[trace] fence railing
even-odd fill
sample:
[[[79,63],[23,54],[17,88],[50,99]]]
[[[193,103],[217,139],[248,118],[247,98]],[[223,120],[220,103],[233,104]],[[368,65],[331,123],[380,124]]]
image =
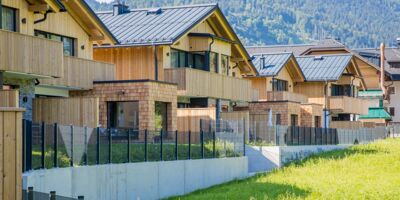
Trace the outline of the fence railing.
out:
[[[56,191],[51,191],[48,193],[34,191],[34,188],[29,186],[27,190],[22,190],[22,200],[84,200],[84,196],[79,196],[76,198],[61,196],[56,194]]]
[[[350,129],[321,128],[310,127],[288,126],[279,125],[269,126],[265,123],[261,124],[255,123],[250,123],[248,138],[246,142],[253,145],[287,146],[296,145],[327,145],[346,144],[365,143],[384,138],[387,136],[385,127]]]
[[[231,157],[244,156],[244,137],[242,132],[238,132],[223,130],[217,132],[213,130],[196,132],[187,131],[183,132],[177,131],[172,132],[128,129],[115,129],[68,126],[56,124],[34,123],[30,121],[24,121],[24,153],[23,157],[24,161],[24,171],[35,169],[46,169],[58,167],[65,167],[114,163],[121,163],[196,159]]]

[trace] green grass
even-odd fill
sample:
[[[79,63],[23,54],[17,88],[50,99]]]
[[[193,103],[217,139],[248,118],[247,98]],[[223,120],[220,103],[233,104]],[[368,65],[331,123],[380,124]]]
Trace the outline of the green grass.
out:
[[[400,199],[400,139],[387,139],[366,145],[360,145],[344,150],[328,152],[313,156],[300,162],[290,164],[283,168],[267,174],[261,174],[251,178],[243,180],[235,181],[229,183],[203,190],[197,191],[186,196],[176,197],[170,199],[205,199],[209,200],[214,199],[249,199],[253,200],[276,199]]]

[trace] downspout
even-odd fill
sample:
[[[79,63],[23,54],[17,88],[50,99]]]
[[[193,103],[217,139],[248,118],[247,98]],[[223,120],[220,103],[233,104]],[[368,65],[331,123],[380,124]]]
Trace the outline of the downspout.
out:
[[[216,105],[216,127],[217,131],[220,131],[221,115],[222,110],[221,105],[221,99],[219,99],[217,98],[215,103]],[[210,68],[210,58],[212,47],[215,41],[215,38],[213,37],[211,37],[212,40],[210,44],[209,43],[208,56],[208,67],[209,73],[211,73]],[[217,67],[216,65],[217,69],[215,69],[217,72],[218,74],[218,65]]]
[[[158,61],[157,50],[157,46],[155,45],[153,45],[154,61],[154,67],[155,73],[155,77],[154,77],[157,82],[158,80],[158,72],[159,74],[158,69]]]
[[[385,52],[385,44],[383,43],[381,43],[380,48],[380,79],[380,84],[383,94],[383,98],[385,101],[388,97],[387,90],[385,86],[384,85],[384,76],[385,72],[384,68]]]
[[[325,100],[324,111],[324,128],[328,128],[329,126],[329,120],[328,118],[330,114],[328,108],[329,110],[328,105],[328,82],[329,81],[325,80],[324,91]]]
[[[49,10],[48,10],[43,14],[43,18],[38,20],[34,21],[34,24],[37,24],[42,22],[46,20],[47,18],[48,13],[52,12]]]

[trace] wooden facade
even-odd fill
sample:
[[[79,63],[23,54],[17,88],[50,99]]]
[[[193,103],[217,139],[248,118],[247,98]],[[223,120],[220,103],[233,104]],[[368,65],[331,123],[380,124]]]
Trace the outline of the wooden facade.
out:
[[[0,107],[14,107],[18,108],[19,106],[19,94],[18,90],[0,90]]]
[[[1,174],[0,179],[0,199],[7,200],[17,200],[22,199],[22,148],[22,134],[22,112],[25,110],[18,108],[8,108],[0,107],[0,170]]]
[[[35,98],[33,104],[33,121],[38,123],[42,122],[51,123],[57,123],[65,125],[70,125],[70,124],[83,127],[84,126],[92,127],[93,128],[98,126],[99,118],[99,98]]]
[[[215,73],[210,73],[205,71],[188,68],[180,68],[176,69],[164,69],[165,81],[175,83],[178,85],[178,96],[201,97],[205,97],[222,99],[240,101],[251,101],[253,93],[251,89],[251,82],[248,80],[232,77],[227,76]]]
[[[178,131],[187,131],[200,132],[200,121],[203,120],[210,121],[208,120],[215,121],[216,112],[215,108],[210,107],[208,108],[178,108],[177,111],[177,125]]]

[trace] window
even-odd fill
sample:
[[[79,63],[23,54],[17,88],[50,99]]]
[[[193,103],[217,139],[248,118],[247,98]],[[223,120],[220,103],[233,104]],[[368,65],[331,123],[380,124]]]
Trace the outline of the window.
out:
[[[221,66],[219,70],[219,73],[222,74],[228,75],[229,71],[229,57],[226,55],[221,55]]]
[[[389,87],[388,89],[388,93],[391,94],[395,94],[395,87]]]
[[[353,87],[350,86],[352,85],[334,85],[334,83],[331,87],[331,96],[347,96],[351,97],[353,93]]]
[[[109,102],[107,103],[108,115],[108,127],[111,128],[122,128],[139,129],[139,103],[136,101],[133,101],[129,102]]]
[[[164,130],[162,131],[167,131],[168,129],[168,122],[167,113],[168,103],[162,102],[155,102],[155,130],[157,131]]]
[[[209,55],[210,59],[209,62],[210,60],[209,67],[209,71],[212,72],[218,72],[218,54],[214,52],[210,52]]]
[[[288,91],[288,81],[277,79],[273,79],[273,91]]]
[[[339,114],[336,116],[332,116],[332,121],[351,121],[351,115],[349,114]]]
[[[276,114],[276,125],[281,125],[281,114]]]
[[[314,116],[315,127],[318,128],[322,127],[321,126],[321,117],[319,116]]]
[[[390,67],[393,68],[400,68],[400,62],[389,62]]]
[[[391,116],[395,116],[395,108],[393,107],[389,107],[389,112]]]
[[[0,28],[3,29],[11,31],[17,31],[17,24],[16,13],[17,13],[16,9],[2,6],[0,7],[1,11],[1,26]]]
[[[189,55],[189,66],[194,68],[197,69],[201,70],[205,70],[205,52],[191,52]]]
[[[71,56],[75,56],[75,39],[74,39],[70,37],[59,35],[42,31],[35,30],[35,36],[43,38],[45,38],[57,41],[63,42],[64,55]]]
[[[291,117],[291,126],[298,126],[298,115],[292,114]]]

